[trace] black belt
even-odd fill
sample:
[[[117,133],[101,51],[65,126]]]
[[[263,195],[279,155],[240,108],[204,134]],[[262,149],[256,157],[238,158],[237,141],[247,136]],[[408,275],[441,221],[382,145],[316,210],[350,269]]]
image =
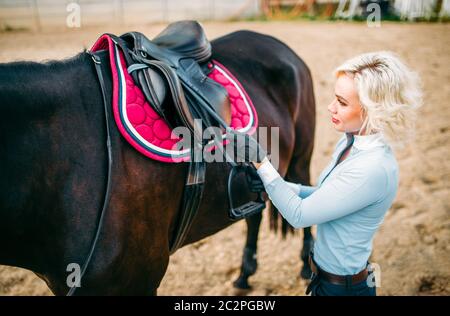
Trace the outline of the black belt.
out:
[[[319,277],[330,283],[338,285],[353,285],[361,282],[367,279],[369,272],[367,268],[364,269],[357,274],[345,276],[333,274],[325,271],[320,268],[314,261],[314,260],[311,254],[309,257],[309,263],[311,267],[312,272]]]

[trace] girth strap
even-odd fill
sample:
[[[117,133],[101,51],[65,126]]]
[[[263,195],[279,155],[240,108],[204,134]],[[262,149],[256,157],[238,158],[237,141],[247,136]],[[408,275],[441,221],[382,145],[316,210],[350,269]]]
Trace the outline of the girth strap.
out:
[[[178,221],[175,238],[171,241],[170,250],[170,254],[173,254],[183,244],[192,224],[194,218],[197,213],[203,193],[206,169],[206,162],[202,161],[200,162],[196,162],[193,155],[191,155],[191,159],[189,165],[189,169],[184,190],[180,212],[181,216]]]
[[[103,75],[103,71],[101,61],[99,54],[89,53],[92,56],[100,85],[101,89],[104,108],[106,131],[107,139],[106,137],[106,142],[108,157],[108,163],[107,180],[105,196],[102,209],[100,215],[97,225],[96,232],[92,241],[90,250],[81,269],[80,281],[83,277],[91,260],[97,244],[103,224],[106,211],[109,205],[110,198],[111,192],[111,177],[113,161],[109,121],[108,107],[111,103],[106,91],[105,83]],[[77,287],[72,287],[65,296],[73,296],[77,288]]]

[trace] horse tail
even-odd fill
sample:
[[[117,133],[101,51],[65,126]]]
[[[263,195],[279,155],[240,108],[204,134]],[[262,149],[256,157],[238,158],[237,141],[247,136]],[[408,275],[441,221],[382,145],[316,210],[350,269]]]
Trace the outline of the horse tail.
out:
[[[293,151],[285,178],[286,181],[310,185],[310,164],[314,146],[315,126],[315,118],[316,114],[314,90],[313,86],[312,77],[309,69],[303,61],[299,59],[300,63],[296,66],[296,75],[298,79],[298,86],[295,88],[297,92],[294,116],[295,142]],[[281,229],[282,238],[285,238],[288,232],[293,233],[294,229],[279,213],[275,206],[269,201],[270,229],[276,232]]]

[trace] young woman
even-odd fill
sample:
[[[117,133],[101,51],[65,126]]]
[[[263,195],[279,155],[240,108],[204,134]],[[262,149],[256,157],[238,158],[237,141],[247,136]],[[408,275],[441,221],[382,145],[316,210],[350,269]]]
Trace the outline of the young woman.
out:
[[[400,59],[390,52],[374,52],[360,55],[347,61],[336,69],[335,99],[328,106],[330,121],[336,130],[344,134],[337,144],[330,163],[321,174],[315,187],[291,183],[284,181],[265,155],[264,151],[253,138],[249,138],[250,144],[242,142],[234,142],[235,152],[243,159],[253,162],[270,198],[285,219],[296,228],[317,225],[317,239],[310,260],[314,274],[308,290],[314,295],[376,295],[375,283],[368,268],[368,259],[371,253],[373,237],[381,224],[396,195],[399,180],[398,165],[390,145],[395,142],[405,140],[407,134],[413,130],[414,112],[421,102],[421,94],[417,75],[408,69]],[[254,154],[256,149],[260,150],[259,155]]]

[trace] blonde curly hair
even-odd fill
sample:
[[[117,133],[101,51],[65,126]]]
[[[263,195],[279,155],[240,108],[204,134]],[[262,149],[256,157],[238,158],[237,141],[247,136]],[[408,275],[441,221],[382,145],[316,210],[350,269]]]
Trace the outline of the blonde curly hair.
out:
[[[416,113],[416,109],[422,105],[422,93],[420,80],[418,74],[410,70],[394,53],[387,51],[381,51],[362,54],[348,60],[335,69],[335,76],[345,74],[353,77],[362,108],[363,122],[361,130],[367,133],[380,132],[396,144],[403,144],[414,135]]]

